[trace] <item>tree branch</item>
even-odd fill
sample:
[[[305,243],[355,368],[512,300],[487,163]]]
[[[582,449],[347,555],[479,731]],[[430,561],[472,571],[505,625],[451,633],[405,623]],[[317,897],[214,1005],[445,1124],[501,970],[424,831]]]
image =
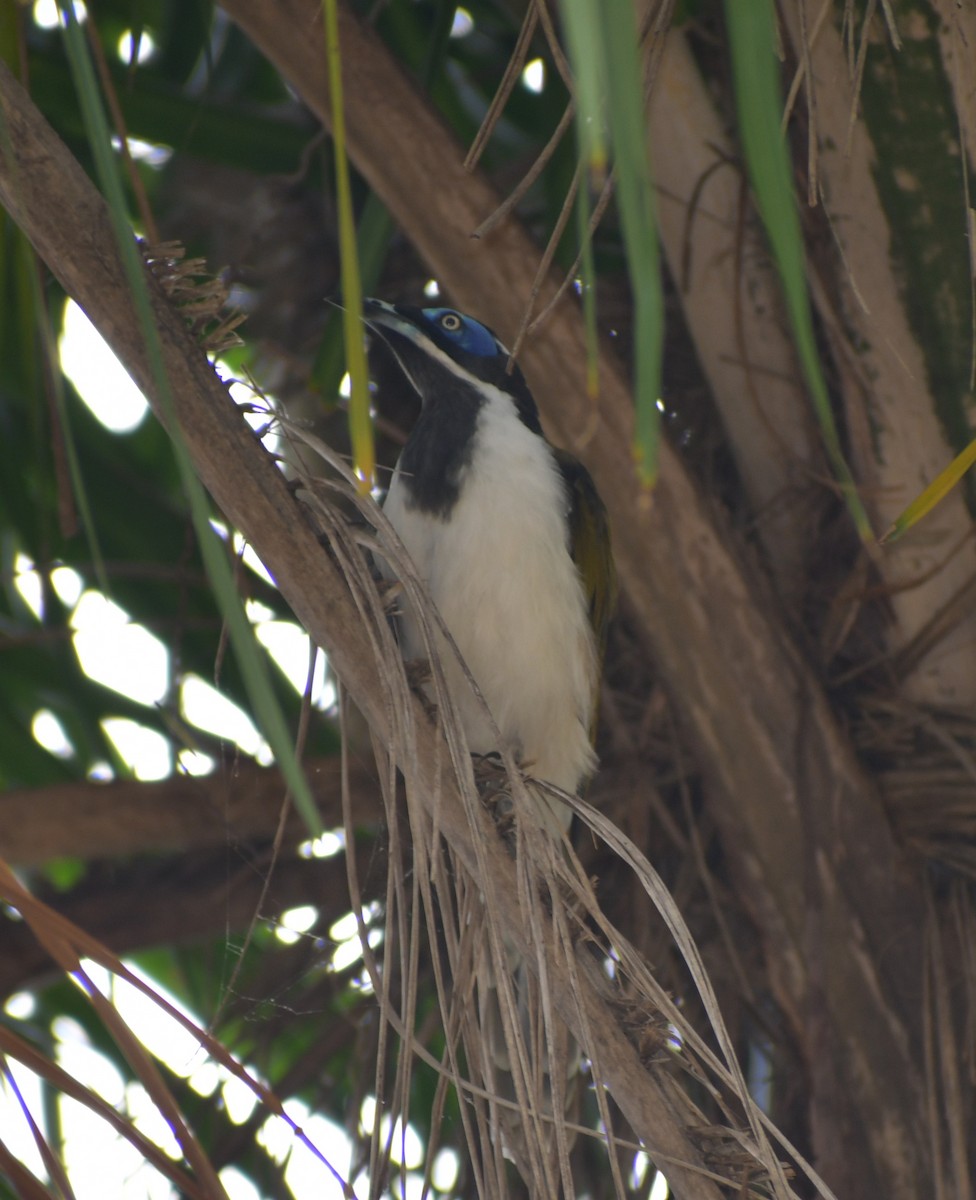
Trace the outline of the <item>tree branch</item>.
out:
[[[106,783],[80,782],[0,793],[0,856],[14,865],[29,866],[62,856],[90,859],[155,851],[190,850],[272,838],[277,828],[285,786],[278,770],[244,762],[202,777],[176,775],[158,782],[119,780]],[[305,768],[325,829],[342,826],[340,760],[336,757],[306,762]],[[349,770],[349,786],[358,823],[377,824],[384,818],[374,771],[364,763],[352,761]],[[286,835],[292,844],[307,834],[307,828],[292,808],[287,818]]]
[[[316,902],[322,924],[328,926],[349,910],[346,867],[342,857],[306,860],[290,856],[275,863],[235,860],[222,852],[177,859],[167,858],[148,866],[145,860],[125,868],[113,863],[112,869],[84,882],[65,894],[41,897],[55,910],[120,956],[157,945],[183,945],[246,930],[255,916],[266,921],[291,908]],[[58,970],[27,924],[1,917],[3,953],[0,957],[0,997],[37,985]],[[361,867],[374,884],[367,895],[373,899],[379,872],[369,866],[376,857],[376,846],[372,843],[361,850]]]

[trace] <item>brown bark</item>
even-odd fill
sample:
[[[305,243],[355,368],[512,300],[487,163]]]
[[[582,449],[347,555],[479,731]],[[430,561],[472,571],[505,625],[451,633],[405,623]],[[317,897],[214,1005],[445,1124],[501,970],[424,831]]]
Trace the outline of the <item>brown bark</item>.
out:
[[[345,865],[341,858],[323,861],[291,858],[274,866],[263,909],[258,913],[270,864],[240,863],[223,854],[179,862],[169,859],[154,866],[144,863],[136,868],[115,867],[109,876],[87,882],[65,895],[43,897],[50,906],[120,956],[152,946],[188,944],[247,929],[256,916],[267,919],[320,897],[325,908],[330,898],[342,897],[335,919],[347,908]],[[15,923],[5,916],[0,921],[0,996],[37,985],[61,972],[24,922]]]
[[[176,775],[156,783],[121,779],[106,783],[82,782],[0,793],[0,857],[17,866],[35,865],[63,855],[87,859],[151,852],[182,851],[274,838],[286,789],[279,772],[246,762],[200,777]],[[305,763],[306,773],[325,829],[341,827],[340,760],[332,758]],[[362,763],[352,762],[349,781],[357,823],[376,824],[383,816],[375,773]],[[290,845],[307,835],[307,828],[292,808],[286,819],[286,836]]]
[[[647,144],[659,197],[658,220],[662,245],[684,316],[751,505],[766,565],[785,604],[798,597],[807,579],[812,529],[820,513],[815,482],[826,470],[778,289],[774,265],[763,246],[757,220],[751,217],[745,177],[715,98],[700,73],[683,31],[671,30],[656,63],[647,124]]]
[[[880,532],[889,527],[903,509],[954,458],[926,366],[925,349],[911,323],[898,258],[897,235],[883,207],[875,176],[876,152],[865,123],[857,113],[859,104],[841,32],[827,19],[819,29],[809,54],[810,136],[816,144],[818,186],[825,216],[838,251],[837,276],[813,290],[838,369],[840,388],[849,419],[852,452],[866,504]],[[924,526],[886,549],[877,566],[890,589],[889,600],[895,619],[885,633],[893,654],[908,650],[902,688],[916,703],[970,710],[976,698],[976,643],[972,601],[976,553],[964,490],[956,487],[928,517]],[[787,5],[783,24],[799,62],[808,32],[802,28],[798,6]],[[955,599],[955,616],[931,644],[912,650],[913,643]],[[960,202],[960,238],[963,231],[963,210]]]

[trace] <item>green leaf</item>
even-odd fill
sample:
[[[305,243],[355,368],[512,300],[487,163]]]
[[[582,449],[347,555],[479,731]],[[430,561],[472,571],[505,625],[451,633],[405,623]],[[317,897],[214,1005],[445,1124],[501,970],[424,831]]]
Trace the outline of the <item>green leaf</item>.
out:
[[[742,143],[758,208],[782,280],[784,295],[801,365],[830,461],[859,534],[864,541],[873,537],[870,523],[842,451],[817,350],[807,287],[804,245],[795,203],[790,160],[780,127],[782,105],[775,52],[773,7],[769,0],[726,0],[725,6]]]
[[[600,0],[572,0],[562,5],[568,44],[574,74],[578,137],[581,155],[593,179],[601,184],[606,174],[608,159],[608,120],[605,108],[607,93],[607,27],[614,19],[608,14],[605,18]],[[629,9],[626,27],[634,37],[633,8]]]
[[[647,143],[642,65],[632,0],[607,0],[603,21],[609,95],[610,124],[614,147],[614,168],[617,179],[616,201],[620,214],[634,303],[635,403],[636,414],[635,453],[640,477],[644,486],[652,486],[656,478],[660,416],[657,404],[660,397],[664,330],[664,302],[661,282],[655,205]]]
[[[652,487],[657,473],[659,418],[657,404],[660,393],[663,346],[664,312],[654,197],[648,153],[642,66],[632,0],[576,0],[563,6],[576,85],[578,143],[592,183],[602,186],[606,174],[608,138],[612,144],[616,194],[634,303],[634,324],[639,333],[634,339],[635,457],[642,484]],[[588,200],[581,185],[580,218],[584,276],[584,301],[591,363],[595,362],[595,319],[593,293],[586,280],[592,276],[592,252],[585,231]],[[591,374],[587,381],[590,394],[595,393],[596,383]]]
[[[323,0],[325,33],[334,145],[343,306],[343,325],[346,363],[351,383],[349,423],[354,462],[362,492],[372,490],[375,476],[375,454],[368,382],[368,375],[362,323],[362,291],[346,144],[343,100],[341,51],[339,40],[337,0]]]

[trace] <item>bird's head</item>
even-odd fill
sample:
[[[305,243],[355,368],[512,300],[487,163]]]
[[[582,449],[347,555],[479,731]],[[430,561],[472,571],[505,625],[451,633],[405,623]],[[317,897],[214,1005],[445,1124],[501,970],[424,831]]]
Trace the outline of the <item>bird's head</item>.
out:
[[[424,404],[435,397],[442,397],[459,390],[484,394],[484,384],[491,385],[510,396],[523,422],[536,433],[541,432],[536,406],[521,371],[511,360],[510,353],[490,329],[476,320],[453,309],[442,307],[418,308],[366,298],[363,309],[364,319],[369,329],[391,352],[402,374]]]

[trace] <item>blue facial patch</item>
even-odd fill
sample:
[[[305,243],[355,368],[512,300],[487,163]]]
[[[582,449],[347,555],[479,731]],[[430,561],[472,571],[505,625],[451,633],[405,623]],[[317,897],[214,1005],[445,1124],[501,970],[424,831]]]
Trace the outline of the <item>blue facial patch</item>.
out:
[[[497,356],[500,352],[496,339],[487,328],[474,319],[447,308],[426,308],[422,310],[425,318],[443,338],[447,339],[461,350],[472,355],[485,358]]]

